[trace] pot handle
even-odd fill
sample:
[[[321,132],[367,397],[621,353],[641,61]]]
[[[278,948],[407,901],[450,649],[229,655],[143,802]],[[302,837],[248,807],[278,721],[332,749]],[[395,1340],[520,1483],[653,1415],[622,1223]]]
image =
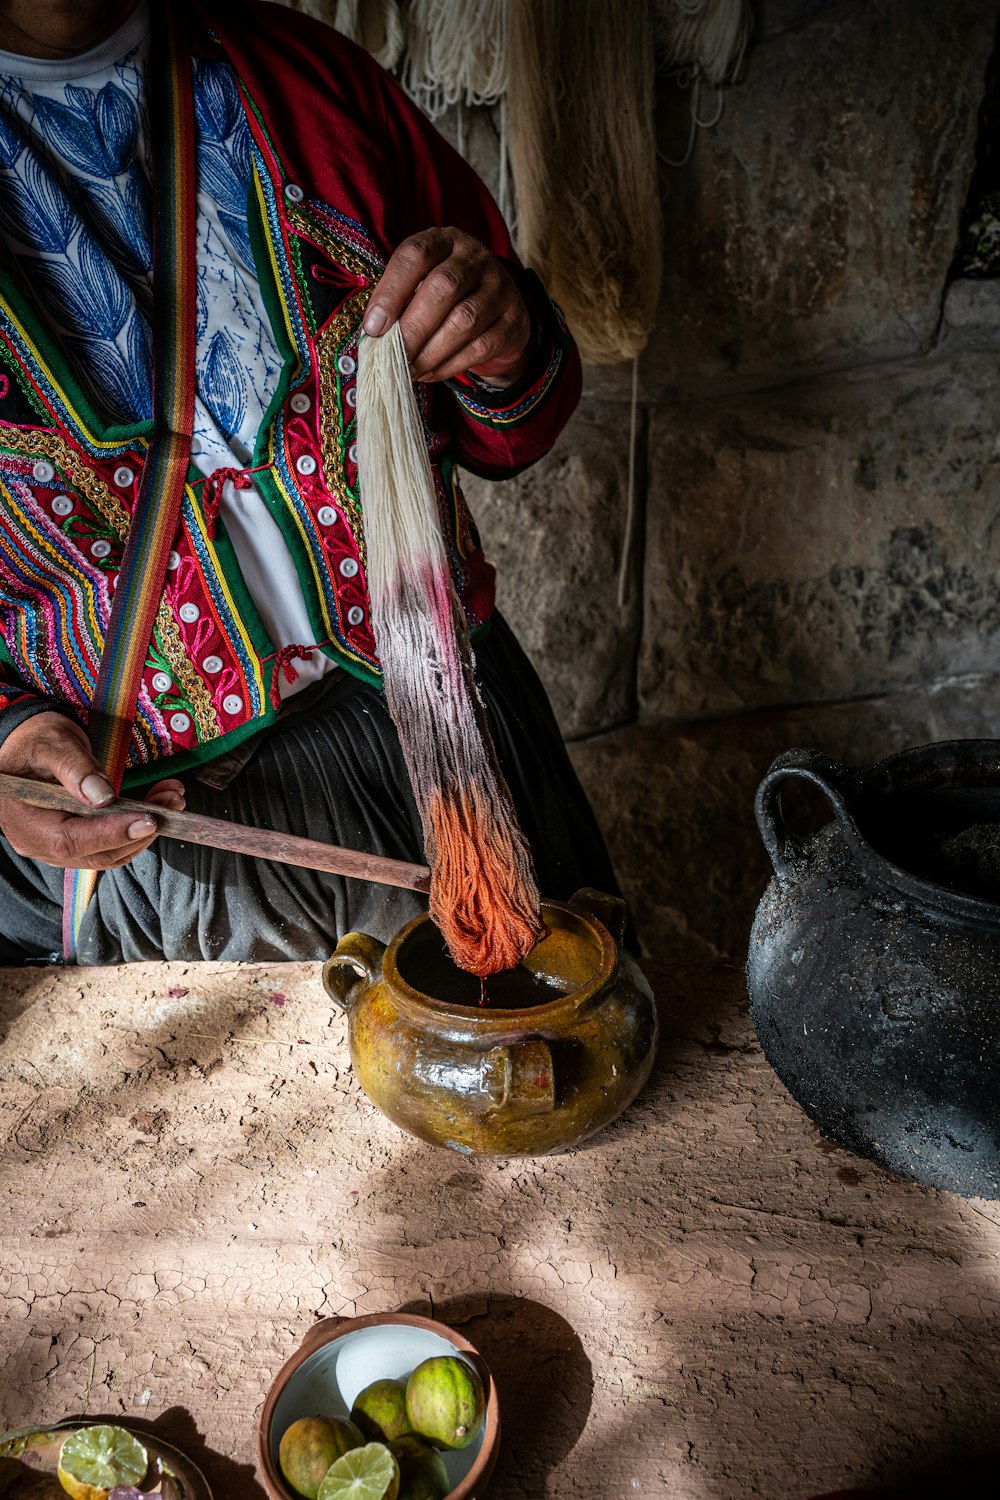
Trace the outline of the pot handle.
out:
[[[762,839],[772,863],[779,885],[787,884],[803,854],[803,843],[789,832],[783,820],[780,793],[781,783],[790,777],[805,780],[817,786],[830,802],[842,832],[852,847],[861,842],[861,835],[849,807],[858,795],[861,780],[857,774],[825,754],[816,750],[795,748],[787,751],[777,757],[758,788],[755,801],[755,815]]]
[[[494,1046],[485,1056],[482,1077],[484,1106],[490,1110],[502,1110],[508,1117],[519,1118],[551,1113],[555,1107],[554,1064],[550,1048],[543,1038],[533,1037],[511,1044]]]
[[[326,962],[322,972],[323,984],[329,996],[341,1009],[348,1011],[358,998],[380,976],[386,945],[365,933],[349,932],[341,938],[334,952]]]
[[[627,914],[627,907],[624,899],[588,887],[578,890],[566,904],[573,910],[584,916],[593,918],[605,926],[618,946],[623,943]]]

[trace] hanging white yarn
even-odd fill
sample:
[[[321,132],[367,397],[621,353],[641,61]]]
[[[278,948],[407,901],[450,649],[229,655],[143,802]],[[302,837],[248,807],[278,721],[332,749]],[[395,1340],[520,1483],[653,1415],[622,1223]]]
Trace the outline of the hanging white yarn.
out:
[[[424,833],[425,852],[431,871],[430,910],[457,965],[481,976],[514,966],[530,951],[541,931],[540,902],[530,854],[518,825],[511,797],[498,765],[474,674],[474,663],[464,614],[456,594],[443,541],[438,502],[399,322],[379,339],[361,338],[358,360],[357,443],[372,625],[381,665],[387,706],[398,734]]]
[[[699,76],[712,85],[718,86],[736,76],[742,64],[752,25],[752,14],[749,0],[658,0],[656,15],[656,38],[658,54],[669,68],[696,67]]]
[[[509,0],[411,0],[406,10],[406,56],[401,76],[404,88],[433,119],[458,103],[474,106],[495,104],[507,89],[507,44]]]
[[[290,6],[330,25],[362,46],[385,68],[395,68],[401,59],[405,44],[405,26],[399,0],[284,0]]]
[[[654,67],[651,7],[631,0],[547,0],[512,0],[507,130],[515,191],[519,250],[563,309],[584,358],[599,364],[632,360],[644,348],[655,317],[661,273],[662,237],[654,128]]]

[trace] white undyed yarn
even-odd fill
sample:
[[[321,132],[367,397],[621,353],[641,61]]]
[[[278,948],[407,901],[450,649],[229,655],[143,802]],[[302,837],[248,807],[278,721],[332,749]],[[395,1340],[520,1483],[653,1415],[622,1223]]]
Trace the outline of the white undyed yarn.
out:
[[[401,76],[404,88],[434,119],[456,104],[485,105],[496,103],[507,90],[508,58],[507,44],[509,0],[411,0],[406,9],[406,57]]]
[[[370,52],[383,67],[395,68],[402,57],[406,40],[404,20],[400,0],[284,0],[290,7],[308,14],[331,25]]]
[[[660,282],[662,233],[653,123],[654,62],[651,7],[643,0],[510,0],[511,26],[507,130],[516,204],[518,247],[563,310],[584,358],[601,364],[631,360],[645,346],[655,315]]]
[[[540,929],[540,901],[529,852],[518,825],[510,794],[498,767],[474,673],[474,664],[464,614],[456,594],[442,536],[442,520],[399,323],[378,339],[362,338],[358,357],[357,444],[372,625],[382,669],[387,706],[397,730],[424,833],[425,850],[432,874],[431,911],[459,965],[482,975],[515,965],[533,946]]]
[[[656,17],[656,39],[658,52],[667,66],[681,68],[694,67],[705,81],[717,86],[734,77],[741,67],[752,25],[752,14],[749,0],[657,0]]]

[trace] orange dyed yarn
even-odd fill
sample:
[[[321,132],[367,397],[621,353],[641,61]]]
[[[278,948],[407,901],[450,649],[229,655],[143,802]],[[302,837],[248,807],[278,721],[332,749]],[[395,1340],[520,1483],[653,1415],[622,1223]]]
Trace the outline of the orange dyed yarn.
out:
[[[361,338],[358,361],[357,442],[373,631],[382,667],[386,703],[397,731],[423,832],[431,880],[430,909],[457,966],[481,977],[512,967],[530,951],[541,931],[540,900],[530,854],[498,763],[478,689],[467,623],[457,596],[441,532],[440,514],[425,439],[398,323],[379,340]]]
[[[527,855],[504,838],[496,839],[495,823],[481,788],[472,785],[448,801],[437,793],[428,798],[425,813],[426,842],[432,874],[429,911],[444,937],[453,961],[461,968],[482,978],[514,966],[531,951],[540,937],[542,926],[532,870]],[[494,837],[475,836],[488,828]]]

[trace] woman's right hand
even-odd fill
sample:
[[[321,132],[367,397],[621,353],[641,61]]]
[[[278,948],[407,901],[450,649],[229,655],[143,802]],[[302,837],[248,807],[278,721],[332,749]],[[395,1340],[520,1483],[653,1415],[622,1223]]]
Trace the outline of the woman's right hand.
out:
[[[99,818],[80,817],[0,798],[0,830],[18,855],[60,868],[114,869],[129,862],[155,839],[158,827],[153,816],[109,812]],[[86,806],[101,807],[114,803],[115,793],[95,760],[83,728],[63,714],[43,712],[35,715],[18,725],[0,745],[0,772],[58,783]],[[185,802],[183,783],[173,778],[156,783],[145,799],[151,806],[182,810]]]

